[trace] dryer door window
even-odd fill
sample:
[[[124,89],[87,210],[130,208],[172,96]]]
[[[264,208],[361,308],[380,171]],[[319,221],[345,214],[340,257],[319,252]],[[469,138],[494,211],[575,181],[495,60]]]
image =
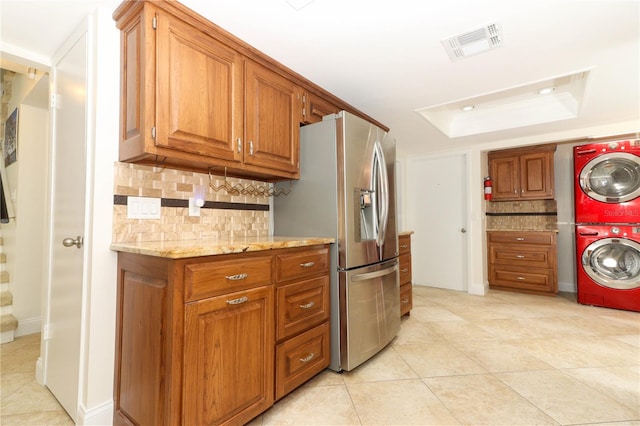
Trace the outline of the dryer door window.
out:
[[[587,195],[596,200],[609,203],[622,203],[636,198],[640,196],[640,157],[627,153],[609,153],[595,158],[585,165],[580,174],[580,185],[582,189]]]
[[[585,271],[596,283],[605,287],[624,290],[629,289],[640,288],[640,244],[627,239],[607,238],[595,242],[587,247],[582,256],[582,265]]]

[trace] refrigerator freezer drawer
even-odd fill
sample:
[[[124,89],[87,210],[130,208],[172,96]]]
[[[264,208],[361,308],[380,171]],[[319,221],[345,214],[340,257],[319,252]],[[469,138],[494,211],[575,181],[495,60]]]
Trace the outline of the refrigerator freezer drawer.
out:
[[[350,271],[340,272],[340,291],[342,296],[341,311],[341,368],[348,371],[353,369],[367,360],[386,346],[398,333],[400,326],[400,306],[398,261],[395,259],[375,265],[356,269]]]

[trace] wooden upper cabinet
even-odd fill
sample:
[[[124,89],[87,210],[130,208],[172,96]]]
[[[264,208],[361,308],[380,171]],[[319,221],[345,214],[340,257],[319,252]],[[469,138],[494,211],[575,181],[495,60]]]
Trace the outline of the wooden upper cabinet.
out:
[[[301,89],[289,80],[261,65],[246,59],[245,69],[246,73],[245,111],[246,131],[244,146],[244,163],[294,173],[299,171],[299,101]]]
[[[539,148],[519,149],[490,152],[488,156],[489,162],[489,172],[493,182],[492,192],[494,201],[502,201],[548,199],[554,199],[554,156],[555,146],[544,146]]]
[[[319,96],[309,92],[303,94],[302,122],[306,124],[310,124],[322,121],[323,117],[326,115],[338,113],[341,109],[339,107]]]
[[[242,71],[242,57],[235,51],[225,46],[178,19],[162,11],[157,12],[157,88],[158,92],[156,145],[181,151],[238,162],[242,160],[242,154],[236,145],[238,138],[242,137],[243,126],[242,119],[243,98]]]
[[[299,178],[299,125],[322,120],[322,116],[344,110],[348,110],[388,131],[386,127],[225,31],[175,0],[126,0],[116,9],[113,15],[121,35],[121,68],[120,161],[208,172],[213,168],[215,174],[223,174],[226,168],[230,175],[268,181]]]

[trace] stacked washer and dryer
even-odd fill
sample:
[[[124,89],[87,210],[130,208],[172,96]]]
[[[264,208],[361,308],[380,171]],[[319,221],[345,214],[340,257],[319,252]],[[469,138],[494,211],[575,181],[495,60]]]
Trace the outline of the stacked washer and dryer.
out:
[[[636,311],[640,311],[640,139],[582,145],[574,147],[575,201],[577,266],[577,301],[582,304]]]

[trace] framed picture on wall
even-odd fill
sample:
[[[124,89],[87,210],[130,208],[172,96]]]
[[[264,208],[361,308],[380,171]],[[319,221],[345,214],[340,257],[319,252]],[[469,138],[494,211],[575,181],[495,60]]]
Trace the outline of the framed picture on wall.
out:
[[[8,117],[5,123],[4,148],[4,154],[5,168],[17,160],[17,147],[18,109],[16,108]]]

